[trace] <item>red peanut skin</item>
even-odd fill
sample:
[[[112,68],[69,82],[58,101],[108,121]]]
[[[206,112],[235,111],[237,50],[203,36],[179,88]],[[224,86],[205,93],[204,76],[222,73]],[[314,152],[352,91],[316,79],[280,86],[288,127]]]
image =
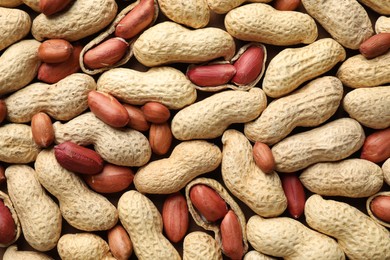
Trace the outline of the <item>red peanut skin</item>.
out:
[[[365,41],[359,46],[359,50],[362,55],[368,59],[371,59],[381,55],[387,52],[390,48],[390,33],[381,33],[374,35]]]
[[[198,66],[192,68],[187,71],[187,76],[191,82],[199,86],[206,87],[219,86],[228,83],[233,77],[236,73],[236,68],[231,64],[214,64],[210,65]]]
[[[385,196],[381,195],[376,197],[371,201],[370,207],[372,212],[376,217],[385,222],[390,223],[390,196]]]
[[[7,109],[6,104],[4,100],[0,100],[0,124],[4,121],[7,115]]]
[[[149,131],[149,141],[151,148],[153,152],[154,153],[158,155],[162,155],[166,154],[169,150],[171,146],[173,137],[172,138],[172,133],[170,127],[170,125],[166,122],[167,123],[157,124],[151,124]]]
[[[152,123],[154,123],[158,124],[167,122],[170,117],[170,112],[168,108],[162,104],[157,102],[147,102],[146,104],[141,107],[141,109],[144,115],[146,120]]]
[[[301,216],[304,210],[305,203],[306,199],[304,188],[301,182],[296,174],[292,173],[287,173],[289,174],[285,174],[281,175],[282,186],[287,199],[288,204],[287,209],[290,215],[297,219]]]
[[[50,63],[58,63],[66,61],[71,55],[73,51],[73,47],[70,42],[67,41],[63,39],[50,39],[41,43],[41,44],[38,49],[38,55],[39,59],[43,62]]]
[[[372,162],[377,163],[384,161],[390,157],[390,128],[385,129],[377,131],[366,137],[365,141],[363,145],[360,158],[368,160]]]
[[[1,199],[0,201],[0,244],[8,244],[12,242],[15,237],[16,233],[16,226],[14,220],[10,211],[5,205],[3,201]]]
[[[242,259],[243,253],[244,255],[243,237],[240,223],[238,218],[232,210],[229,211],[225,216],[222,221],[220,227],[221,233],[222,247],[224,254],[228,256],[231,259]]]
[[[124,260],[129,259],[132,254],[133,250],[133,246],[129,236],[126,230],[120,225],[115,225],[112,229],[108,230],[107,234],[108,242],[112,255],[118,260]]]
[[[52,15],[63,10],[69,5],[72,0],[40,0],[39,3],[39,8],[42,13],[48,16]]]
[[[43,112],[39,112],[33,116],[31,122],[31,126],[33,138],[36,144],[41,147],[45,148],[51,145],[54,141],[55,137],[54,128],[53,128],[51,120],[49,116]]]
[[[276,9],[282,11],[292,11],[296,10],[299,6],[301,2],[301,0],[275,0],[273,6]]]
[[[165,233],[168,239],[173,243],[177,243],[183,239],[187,232],[189,225],[189,219],[188,208],[185,197],[179,192],[177,192],[168,196],[164,202],[162,212],[163,225]]]
[[[234,77],[233,77],[231,81],[236,84],[241,85],[245,85],[250,83],[254,81],[258,77],[262,70],[264,58],[264,51],[262,47],[256,46],[251,46],[237,59],[233,65],[236,69],[236,73]]]
[[[127,112],[129,116],[129,121],[127,125],[128,126],[134,129],[142,132],[145,131],[149,130],[150,126],[150,125],[149,121],[148,123],[141,109],[135,106],[127,104],[123,104],[123,105],[127,111]]]
[[[5,174],[5,170],[3,166],[1,164],[0,166],[0,184],[4,183],[6,180]]]
[[[125,39],[129,39],[135,36],[146,28],[150,24],[152,23],[154,16],[155,9],[154,4],[154,0],[141,0],[139,4],[135,7],[120,21],[116,27],[115,32],[115,36],[120,37]]]
[[[253,148],[253,154],[254,160],[256,164],[264,173],[269,174],[273,172],[275,168],[275,160],[273,156],[272,152],[268,145],[260,142],[256,142]]]

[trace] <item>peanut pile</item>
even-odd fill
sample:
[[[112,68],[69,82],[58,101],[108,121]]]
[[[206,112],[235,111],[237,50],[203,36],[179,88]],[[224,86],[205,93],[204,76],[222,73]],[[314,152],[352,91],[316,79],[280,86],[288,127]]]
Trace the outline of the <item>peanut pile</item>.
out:
[[[30,259],[96,260],[131,259],[245,259],[357,259],[390,260],[390,2],[386,0],[135,0],[0,0],[0,260]]]

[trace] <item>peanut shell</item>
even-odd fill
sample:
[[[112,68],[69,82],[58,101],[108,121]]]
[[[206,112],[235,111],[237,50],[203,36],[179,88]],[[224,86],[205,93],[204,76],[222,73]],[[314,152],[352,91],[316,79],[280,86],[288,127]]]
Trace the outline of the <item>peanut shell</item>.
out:
[[[10,45],[22,39],[29,33],[31,25],[31,19],[29,15],[24,11],[17,9],[13,9],[0,7],[0,51],[4,49]]]
[[[390,228],[390,223],[386,222],[383,221],[376,217],[371,209],[370,203],[371,205],[372,200],[379,196],[390,196],[390,192],[388,191],[382,191],[384,192],[379,192],[375,194],[374,194],[367,199],[366,203],[366,207],[368,214],[373,220],[382,225],[388,228]]]

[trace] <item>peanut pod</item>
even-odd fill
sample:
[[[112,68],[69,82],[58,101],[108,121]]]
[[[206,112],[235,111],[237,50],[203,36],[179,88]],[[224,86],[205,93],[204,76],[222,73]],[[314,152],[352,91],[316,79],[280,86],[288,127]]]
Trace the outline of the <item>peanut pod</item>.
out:
[[[220,247],[215,240],[215,239],[206,233],[199,231],[195,231],[186,235],[184,239],[183,246],[183,260],[202,259],[207,260],[205,259],[222,260],[222,256]]]
[[[271,2],[273,0],[207,0],[208,5],[210,9],[214,12],[218,14],[224,14],[237,7],[241,5],[246,2],[250,2],[265,3]]]
[[[375,31],[377,34],[382,33],[389,33],[390,31],[390,17],[382,16],[381,16],[376,20],[375,27]]]
[[[385,0],[358,0],[364,5],[365,5],[376,12],[383,15],[390,15],[390,2]]]
[[[17,259],[39,260],[52,260],[54,259],[45,254],[40,252],[30,251],[19,251],[16,245],[10,245],[5,251],[3,256],[3,260],[13,260]]]
[[[275,260],[276,258],[269,256],[263,254],[257,251],[253,250],[251,251],[250,251],[246,254],[245,255],[243,259],[246,260]]]
[[[375,198],[376,198],[379,196],[385,196],[390,197],[390,192],[388,191],[382,191],[384,192],[379,192],[369,197],[366,202],[366,207],[368,214],[373,220],[382,225],[388,228],[390,228],[390,222],[384,222],[386,221],[379,219],[376,215],[375,217],[375,213],[371,206],[371,204]],[[387,213],[383,213],[388,215],[388,210]]]
[[[0,6],[3,7],[16,7],[22,4],[23,4],[23,0],[0,0]]]
[[[13,9],[0,7],[0,51],[25,37],[29,32],[31,25],[31,19],[29,15],[25,11],[17,9]]]
[[[0,192],[0,200],[3,202],[4,206],[8,208],[12,216],[13,222],[14,220],[15,229],[15,233],[13,239],[8,243],[4,244],[0,243],[0,248],[4,247],[8,247],[12,244],[17,241],[20,236],[21,232],[21,227],[19,219],[17,214],[12,203],[12,202],[7,194],[1,191]]]

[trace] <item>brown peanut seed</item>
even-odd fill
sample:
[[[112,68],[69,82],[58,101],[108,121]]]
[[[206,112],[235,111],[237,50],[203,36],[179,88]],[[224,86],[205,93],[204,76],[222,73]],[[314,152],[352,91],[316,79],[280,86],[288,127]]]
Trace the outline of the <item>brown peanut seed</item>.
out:
[[[39,0],[39,8],[42,13],[48,16],[51,15],[52,15],[65,9],[69,4],[72,0]]]
[[[118,260],[124,260],[129,259],[132,254],[133,248],[133,246],[129,236],[124,228],[120,225],[115,225],[112,229],[108,230],[108,242],[110,250],[114,257]]]
[[[53,142],[55,138],[54,129],[50,118],[47,114],[43,112],[39,112],[32,117],[31,123],[31,127],[33,138],[36,144],[41,147],[45,148],[51,145]]]
[[[148,123],[141,109],[135,106],[127,104],[123,104],[123,105],[127,111],[127,112],[129,116],[129,121],[127,125],[128,126],[136,130],[141,131],[145,131],[149,130],[150,126],[149,121]]]
[[[187,71],[187,76],[190,80],[192,82],[197,85],[206,87],[211,86],[217,86],[222,85],[228,83],[232,79],[236,72],[236,68],[231,64],[213,64],[211,65],[197,66],[192,68]]]
[[[164,123],[168,120],[170,116],[170,112],[168,108],[162,104],[157,102],[147,102],[146,104],[141,107],[141,109],[147,121],[157,124]]]
[[[264,143],[260,142],[256,142],[253,148],[253,154],[254,160],[256,164],[264,173],[268,174],[273,172],[275,168],[275,160],[273,156],[272,152],[268,145]]]
[[[172,140],[172,133],[170,127],[168,123],[165,123],[161,124],[151,124],[149,132],[149,142],[152,150],[155,154],[162,155],[166,154],[169,150],[171,146]]]
[[[275,0],[273,3],[274,8],[281,11],[293,11],[297,9],[301,3],[301,0]]]
[[[360,158],[368,160],[372,162],[377,163],[384,161],[390,157],[390,128],[377,131],[366,137],[362,149]]]
[[[376,217],[385,222],[390,223],[390,196],[385,196],[381,195],[376,197],[371,201],[370,207],[372,212]]]
[[[176,243],[182,240],[186,234],[189,226],[189,218],[188,209],[185,197],[179,192],[169,195],[164,202],[163,206],[162,213],[163,224],[164,230],[168,239],[173,242]]]
[[[304,210],[305,203],[306,199],[304,188],[300,180],[296,174],[292,173],[287,173],[289,174],[282,174],[281,176],[282,186],[286,196],[288,204],[287,208],[290,215],[297,219],[301,216]]]
[[[229,211],[225,216],[222,221],[220,226],[222,242],[222,249],[225,255],[232,259],[242,259],[244,252],[243,241],[243,237],[240,223],[238,218],[232,210]]]
[[[57,63],[64,62],[68,59],[69,59],[73,51],[73,47],[70,42],[67,41],[62,39],[50,39],[41,43],[38,49],[38,56],[41,61],[48,63]]]
[[[6,104],[4,100],[0,100],[0,124],[4,121],[7,115],[7,109]]]
[[[262,70],[264,58],[264,51],[262,47],[256,46],[251,46],[238,58],[233,65],[236,69],[236,73],[231,81],[236,84],[243,85],[248,84],[252,82],[258,77]]]
[[[381,55],[387,52],[390,48],[390,33],[380,33],[375,35],[374,35],[369,38],[362,43],[359,47],[359,50],[362,55],[368,59],[371,59]]]

